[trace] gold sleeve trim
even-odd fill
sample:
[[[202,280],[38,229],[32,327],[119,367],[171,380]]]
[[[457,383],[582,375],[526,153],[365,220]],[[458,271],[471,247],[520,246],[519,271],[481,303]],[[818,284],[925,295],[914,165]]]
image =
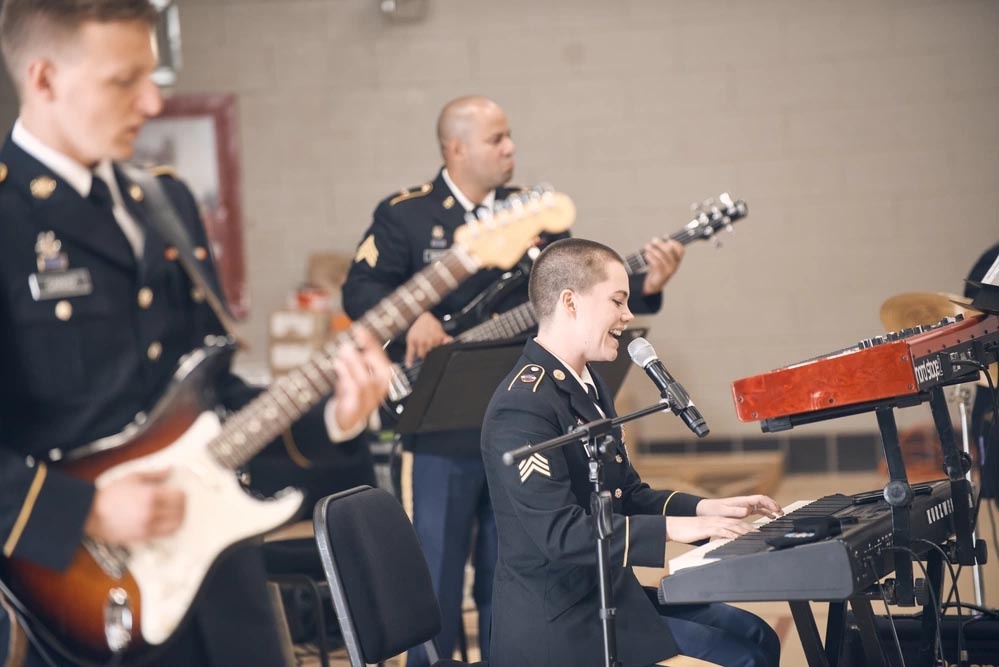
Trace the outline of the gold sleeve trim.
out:
[[[23,532],[25,526],[31,514],[47,475],[47,468],[45,464],[39,464],[34,478],[25,497],[19,514],[4,545],[3,554],[10,558]]]
[[[311,468],[312,462],[302,454],[295,441],[290,428],[282,433],[282,440],[289,457],[295,464],[302,468]]]
[[[673,491],[667,498],[663,506],[662,515],[666,517],[667,507],[669,503],[672,498],[678,491]]]
[[[626,516],[625,518],[626,522],[625,527],[625,545],[623,563],[623,567],[628,567],[628,559],[630,543],[630,517]]]
[[[408,451],[403,451],[401,457],[400,484],[400,493],[403,507],[412,522],[414,518],[413,483],[413,453]]]

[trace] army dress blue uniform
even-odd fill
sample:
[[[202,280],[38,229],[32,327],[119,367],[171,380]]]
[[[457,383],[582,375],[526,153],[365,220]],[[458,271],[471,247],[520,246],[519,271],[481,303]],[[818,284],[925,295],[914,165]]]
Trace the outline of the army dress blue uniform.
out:
[[[602,665],[604,659],[593,521],[588,511],[592,487],[588,477],[588,458],[580,442],[532,456],[516,465],[505,466],[502,455],[527,443],[537,444],[562,435],[578,424],[616,415],[605,383],[591,370],[600,409],[570,370],[534,340],[529,340],[518,363],[493,395],[482,426],[482,453],[498,529],[499,552],[494,595],[493,635],[489,660],[491,667],[582,667]],[[642,481],[632,465],[618,429],[616,457],[604,465],[604,484],[613,496],[613,535],[609,546],[619,659],[625,667],[644,667],[681,652],[696,656],[698,639],[710,644],[729,642],[728,650],[712,661],[727,665],[776,665],[780,645],[774,632],[755,616],[723,604],[659,608],[634,575],[631,566],[664,567],[666,545],[666,516],[694,516],[700,496],[651,488]]]
[[[4,556],[16,556],[58,571],[66,567],[78,545],[94,493],[93,484],[69,477],[54,462],[71,450],[119,432],[141,412],[149,412],[168,383],[181,356],[201,346],[206,336],[223,335],[223,327],[177,261],[177,253],[150,225],[141,188],[113,166],[116,184],[127,210],[144,234],[142,257],[137,257],[116,220],[8,136],[0,152],[0,542]],[[275,665],[282,659],[258,548],[236,550],[206,582],[195,611],[160,664],[225,665]],[[218,284],[195,200],[184,184],[166,173],[158,179],[191,237],[195,255],[204,265],[210,286],[218,293]],[[317,456],[322,441],[328,444],[320,410],[308,415],[287,441],[297,457]],[[258,392],[227,371],[216,388],[223,406],[236,410]],[[0,613],[0,663],[13,630],[7,613]],[[40,664],[33,653],[26,664]]]
[[[442,632],[437,639],[442,655],[449,656],[456,644],[465,567],[474,523],[478,522],[478,537],[473,558],[476,572],[473,593],[479,612],[479,643],[484,652],[488,649],[492,582],[496,556],[495,529],[479,448],[479,430],[456,430],[405,437],[404,446],[413,453],[412,491],[413,499],[412,517],[431,570],[442,611]],[[380,202],[374,213],[372,224],[363,236],[342,292],[344,309],[355,320],[413,275],[451,249],[455,230],[464,223],[466,212],[445,180],[443,169],[432,182],[403,191]],[[499,280],[504,271],[487,268],[470,277],[430,311],[440,320],[465,308],[474,298]],[[629,303],[635,313],[656,313],[661,306],[662,295],[641,296],[643,276],[635,275],[630,282],[633,296]],[[493,308],[498,314],[528,301],[526,280],[506,291]],[[389,347],[390,356],[399,361],[404,350],[404,338]],[[539,248],[569,235],[542,233]],[[497,188],[494,199],[498,202],[518,190],[511,188]],[[424,665],[421,649],[411,652],[410,666]],[[480,322],[468,321],[463,330]]]

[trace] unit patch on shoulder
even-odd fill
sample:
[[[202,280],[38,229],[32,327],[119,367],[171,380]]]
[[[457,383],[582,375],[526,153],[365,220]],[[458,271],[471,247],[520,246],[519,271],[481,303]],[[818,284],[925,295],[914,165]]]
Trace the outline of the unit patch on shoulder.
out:
[[[370,267],[374,268],[378,260],[379,253],[375,243],[374,235],[370,234],[359,246],[355,255],[354,262],[366,261]]]
[[[508,387],[509,392],[520,383],[532,385],[532,393],[537,391],[538,385],[545,374],[545,370],[541,366],[534,364],[529,364],[523,367]]]
[[[547,477],[551,478],[551,473],[549,463],[545,457],[538,453],[534,453],[529,457],[521,461],[518,465],[521,483],[524,484],[531,474],[536,472]]]

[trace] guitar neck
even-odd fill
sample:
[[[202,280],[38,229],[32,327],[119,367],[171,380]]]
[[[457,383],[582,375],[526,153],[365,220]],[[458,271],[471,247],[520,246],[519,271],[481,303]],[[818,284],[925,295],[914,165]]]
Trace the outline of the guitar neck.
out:
[[[640,250],[625,257],[625,265],[626,269],[629,274],[641,274],[647,272],[648,268],[648,264],[644,254],[644,250]],[[692,230],[685,228],[669,236],[661,237],[664,240],[674,240],[685,246],[701,237],[700,233],[696,230]]]
[[[341,346],[351,344],[357,331],[364,328],[382,340],[390,340],[408,328],[418,316],[438,303],[478,268],[477,262],[460,247],[456,246],[442,258],[423,269],[381,301],[306,364],[279,378],[247,406],[226,421],[222,431],[208,447],[221,464],[234,469],[243,465],[306,413],[331,394],[336,378],[334,361]]]
[[[526,302],[518,306],[486,321],[468,330],[456,337],[459,342],[476,342],[496,340],[507,338],[512,338],[533,328],[538,322],[533,308],[530,302]]]

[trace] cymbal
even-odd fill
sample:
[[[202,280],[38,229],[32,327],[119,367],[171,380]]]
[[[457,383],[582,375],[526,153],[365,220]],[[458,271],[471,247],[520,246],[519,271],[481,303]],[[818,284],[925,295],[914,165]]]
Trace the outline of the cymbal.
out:
[[[939,323],[943,318],[960,316],[969,317],[979,312],[970,307],[970,299],[951,294],[939,292],[911,292],[894,295],[882,303],[880,310],[880,320],[887,331],[896,331],[921,325],[930,325]],[[999,364],[992,364],[988,370],[994,382],[999,382]],[[985,385],[984,375],[978,384]]]
[[[897,331],[922,325],[933,325],[945,318],[960,315],[968,317],[976,312],[959,304],[971,305],[969,300],[959,296],[940,292],[910,292],[894,295],[882,303],[880,310],[880,320],[887,331]]]

